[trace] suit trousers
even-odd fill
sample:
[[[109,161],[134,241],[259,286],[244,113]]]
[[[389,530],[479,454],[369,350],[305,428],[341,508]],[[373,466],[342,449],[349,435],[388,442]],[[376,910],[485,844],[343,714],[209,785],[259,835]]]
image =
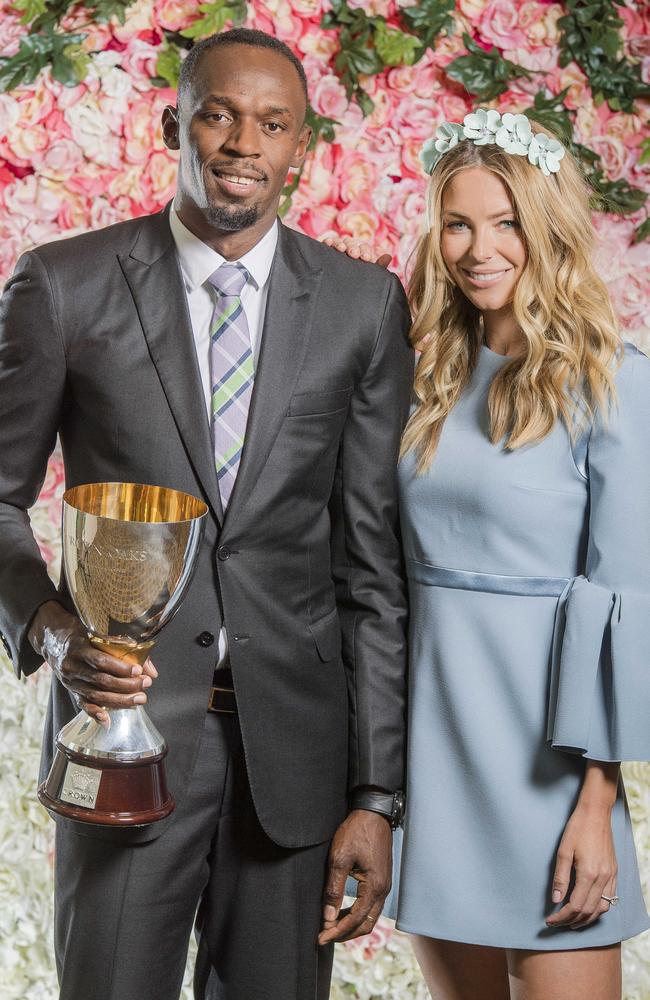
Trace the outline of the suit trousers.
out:
[[[329,843],[298,849],[280,848],[267,837],[257,820],[248,782],[237,716],[207,713],[199,753],[189,785],[167,829],[158,839],[136,846],[85,837],[66,822],[57,823],[55,859],[55,946],[61,1000],[179,1000],[190,936],[194,925],[199,943],[194,980],[195,1000],[327,1000],[334,948],[316,945]]]

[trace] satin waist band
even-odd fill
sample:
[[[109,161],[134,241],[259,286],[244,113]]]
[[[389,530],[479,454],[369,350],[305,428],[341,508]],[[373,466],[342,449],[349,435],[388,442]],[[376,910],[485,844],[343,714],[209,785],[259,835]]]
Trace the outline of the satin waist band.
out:
[[[511,576],[480,573],[444,568],[407,558],[406,563],[407,576],[413,580],[426,585],[447,588],[517,596],[537,596],[560,597],[571,578]]]

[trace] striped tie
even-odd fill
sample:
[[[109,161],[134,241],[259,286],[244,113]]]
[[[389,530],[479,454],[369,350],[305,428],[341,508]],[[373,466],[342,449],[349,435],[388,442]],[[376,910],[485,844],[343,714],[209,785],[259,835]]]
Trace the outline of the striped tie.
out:
[[[224,512],[227,507],[235,482],[242,452],[254,379],[254,365],[247,319],[241,303],[241,293],[250,276],[243,265],[224,263],[208,279],[218,293],[211,329],[210,364],[211,388],[211,424],[216,468]]]

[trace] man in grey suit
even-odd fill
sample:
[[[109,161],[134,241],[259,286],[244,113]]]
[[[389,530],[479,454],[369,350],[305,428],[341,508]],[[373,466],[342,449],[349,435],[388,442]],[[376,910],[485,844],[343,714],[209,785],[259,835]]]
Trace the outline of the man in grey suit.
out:
[[[333,942],[371,931],[390,883],[391,826],[399,817],[403,770],[406,600],[397,532],[395,465],[410,394],[412,357],[407,341],[408,311],[400,281],[376,265],[358,263],[279,224],[276,210],[289,167],[300,167],[308,146],[305,73],[289,49],[262,33],[239,29],[197,44],[184,63],[177,108],[167,108],[162,119],[166,145],[181,152],[177,196],[164,212],[39,248],[22,257],[1,301],[0,326],[0,629],[18,674],[31,674],[46,658],[54,674],[44,742],[43,773],[49,768],[56,732],[83,706],[91,715],[151,698],[147,710],[169,743],[168,779],[178,807],[169,819],[141,828],[120,830],[56,819],[56,956],[63,1000],[173,1000],[179,993],[194,916],[200,939],[194,993],[222,1000],[321,1000],[328,995]],[[134,668],[89,646],[63,581],[57,591],[49,580],[25,513],[37,496],[57,433],[61,439],[68,486],[104,480],[160,484],[201,496],[211,508],[189,596],[156,645],[156,667]],[[359,899],[348,914],[340,907],[347,873],[359,878]],[[227,336],[240,338],[245,347],[228,370]]]

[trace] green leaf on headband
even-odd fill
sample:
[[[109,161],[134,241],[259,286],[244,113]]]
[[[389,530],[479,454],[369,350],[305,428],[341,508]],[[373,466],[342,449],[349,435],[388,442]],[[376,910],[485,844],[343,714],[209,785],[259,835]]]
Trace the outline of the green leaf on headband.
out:
[[[454,13],[456,6],[455,0],[424,0],[414,6],[400,8],[399,15],[405,24],[420,40],[423,46],[423,51],[428,48],[434,48],[438,36],[443,33],[452,35],[454,27]]]
[[[412,65],[421,53],[422,45],[419,39],[396,28],[388,27],[383,20],[378,20],[375,26],[374,37],[374,42],[377,53],[385,66]]]
[[[46,9],[46,0],[15,0],[11,5],[14,10],[21,13],[20,23],[23,25],[29,24],[39,16],[45,13]]]
[[[178,47],[172,43],[167,41],[157,57],[156,68],[156,78],[152,81],[155,85],[163,87],[169,86],[177,89],[181,65],[180,51]]]
[[[468,54],[456,58],[446,68],[446,74],[463,85],[468,92],[479,101],[491,101],[507,90],[509,81],[524,76],[528,78],[532,75],[527,69],[502,57],[498,49],[493,45],[487,50],[474,42],[468,34],[463,33],[463,41]]]
[[[242,24],[246,18],[247,10],[245,0],[212,0],[212,2],[199,4],[198,10],[203,16],[194,21],[189,27],[179,32],[184,38],[202,38],[222,31],[228,22],[232,22],[236,26]]]

